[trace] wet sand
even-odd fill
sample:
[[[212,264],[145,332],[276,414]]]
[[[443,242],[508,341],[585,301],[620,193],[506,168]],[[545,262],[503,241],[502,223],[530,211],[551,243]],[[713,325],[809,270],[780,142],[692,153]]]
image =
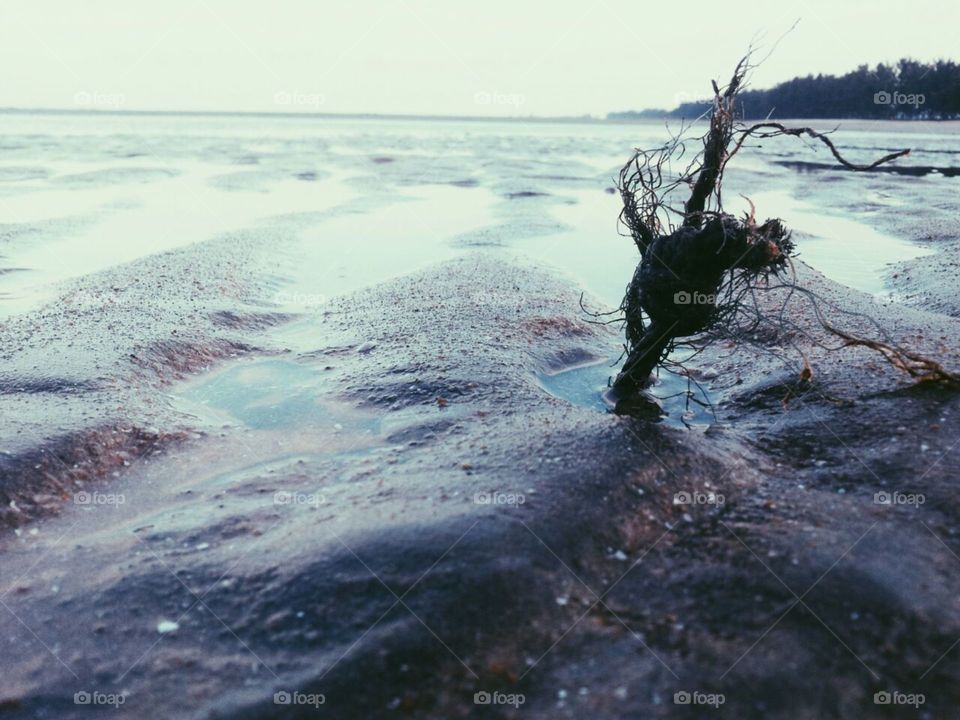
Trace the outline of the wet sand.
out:
[[[63,506],[57,517],[25,525],[4,547],[5,606],[5,707],[11,716],[82,717],[88,708],[73,705],[73,692],[125,692],[118,716],[170,714],[187,717],[276,717],[275,691],[325,696],[323,711],[341,717],[514,715],[511,706],[474,706],[474,692],[523,693],[522,714],[538,717],[694,716],[697,709],[673,705],[674,692],[724,693],[724,717],[886,717],[871,697],[884,688],[924,693],[931,716],[956,705],[956,660],[947,651],[959,635],[955,466],[949,456],[960,425],[957,397],[932,388],[898,387],[896,377],[868,358],[813,358],[817,380],[784,408],[782,400],[796,377],[757,358],[711,359],[721,420],[705,433],[580,408],[547,393],[535,377],[601,356],[617,337],[583,321],[575,289],[542,273],[478,253],[338,302],[292,335],[317,337],[316,347],[245,362],[251,406],[274,373],[289,384],[291,366],[312,377],[311,397],[325,412],[277,425],[235,407],[229,421],[182,440],[165,439],[158,454],[132,455],[121,477],[83,486],[101,499]],[[932,338],[956,332],[954,320],[897,310],[893,314],[901,334]],[[875,504],[879,492],[924,495],[922,506]],[[180,403],[216,396],[199,382]],[[313,707],[283,708],[291,716],[313,716]],[[676,493],[687,493],[704,504],[675,504]],[[487,289],[485,304],[470,298],[474,285]],[[162,622],[176,623],[176,631],[157,633]]]
[[[776,358],[784,338],[758,338],[758,347],[712,347],[695,365],[716,414],[684,425],[684,403],[663,399],[669,419],[618,417],[587,401],[592,391],[551,380],[612,359],[621,341],[614,328],[588,323],[576,281],[503,251],[508,226],[463,234],[460,254],[345,296],[310,298],[311,225],[371,210],[361,199],[321,213],[277,216],[254,229],[150,256],[78,281],[56,303],[5,321],[0,488],[4,495],[0,626],[6,641],[0,712],[9,717],[398,717],[944,717],[957,706],[960,571],[954,450],[960,424],[958,394],[910,384],[867,351],[810,351],[813,380],[801,386],[799,357]],[[870,311],[894,337],[958,370],[958,320],[947,302],[927,310],[917,288],[948,298],[949,278],[933,272],[928,257],[902,262],[888,277],[899,303],[848,288],[799,263],[803,283],[848,309]],[[936,229],[951,210],[946,201],[910,226],[914,237],[955,263],[955,240]],[[874,703],[880,691],[925,695],[921,709]],[[530,243],[545,236],[534,212],[519,206]],[[606,310],[612,304],[601,287],[583,300],[589,310]],[[898,215],[879,211],[873,226],[892,232]],[[559,203],[546,195],[502,199],[510,203]],[[811,314],[799,311],[794,321],[816,334]],[[686,691],[695,703],[674,703]]]

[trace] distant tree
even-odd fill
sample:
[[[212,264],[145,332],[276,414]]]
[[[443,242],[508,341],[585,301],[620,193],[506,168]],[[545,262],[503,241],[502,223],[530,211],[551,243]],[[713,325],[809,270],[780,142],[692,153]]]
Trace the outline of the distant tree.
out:
[[[782,118],[951,119],[960,119],[960,64],[946,60],[924,63],[904,58],[893,65],[879,64],[872,68],[864,64],[841,76],[817,74],[794,78],[768,89],[745,90],[739,95],[740,106],[745,119]],[[694,118],[710,111],[711,104],[691,102],[682,104],[673,110],[610,113],[609,119],[624,119],[665,116]]]

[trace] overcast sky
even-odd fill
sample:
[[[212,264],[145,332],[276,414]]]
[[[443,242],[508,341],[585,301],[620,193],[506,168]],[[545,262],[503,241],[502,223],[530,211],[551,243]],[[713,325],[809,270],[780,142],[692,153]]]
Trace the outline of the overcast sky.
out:
[[[493,115],[603,115],[612,110],[667,107],[708,92],[710,78],[726,75],[754,35],[763,32],[767,48],[799,17],[800,23],[754,76],[753,86],[764,87],[799,74],[848,71],[859,64],[894,60],[900,57],[957,59],[960,2],[953,0],[811,0],[766,2],[595,0],[587,2],[524,0],[287,0],[168,0],[150,3],[133,0],[0,0],[0,107],[337,112]]]

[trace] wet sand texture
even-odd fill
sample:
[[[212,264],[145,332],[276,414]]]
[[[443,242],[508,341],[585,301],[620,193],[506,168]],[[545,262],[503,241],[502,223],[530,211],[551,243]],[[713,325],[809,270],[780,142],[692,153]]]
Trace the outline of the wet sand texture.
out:
[[[699,433],[580,408],[546,393],[533,372],[553,371],[603,352],[616,336],[582,320],[576,290],[548,275],[487,256],[473,255],[337,302],[321,318],[324,343],[291,359],[328,375],[329,401],[362,411],[371,433],[310,453],[326,434],[304,427],[288,431],[288,448],[262,428],[198,438],[129,471],[108,488],[129,498],[122,507],[68,508],[31,544],[8,547],[5,576],[17,577],[44,553],[43,565],[5,596],[5,706],[10,717],[29,717],[42,709],[64,718],[85,716],[73,692],[120,687],[128,695],[117,716],[246,717],[314,717],[314,707],[274,705],[275,691],[325,696],[322,711],[336,717],[628,717],[695,717],[700,708],[674,705],[675,691],[723,692],[729,717],[896,717],[872,701],[874,691],[894,687],[927,693],[925,709],[935,714],[955,706],[957,658],[941,656],[960,635],[954,545],[956,476],[947,454],[957,434],[957,396],[918,386],[892,389],[888,369],[818,357],[815,388],[783,410],[783,380],[762,363],[707,358],[721,370],[715,392],[730,423]],[[953,321],[907,312],[897,329],[911,335],[953,331]],[[523,707],[475,705],[474,692],[523,693]],[[875,492],[924,493],[921,506],[876,504]],[[63,662],[55,662],[12,613],[36,629]],[[477,284],[488,290],[489,302],[477,305],[463,289]],[[705,501],[678,505],[677,492]],[[176,631],[157,634],[162,621],[177,623]]]

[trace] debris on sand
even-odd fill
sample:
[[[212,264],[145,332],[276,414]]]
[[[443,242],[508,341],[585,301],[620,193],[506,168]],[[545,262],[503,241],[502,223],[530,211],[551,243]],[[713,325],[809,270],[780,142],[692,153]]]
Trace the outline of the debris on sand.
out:
[[[960,384],[960,375],[947,371],[939,363],[892,343],[874,321],[879,337],[862,337],[827,320],[820,307],[826,301],[796,283],[792,262],[795,247],[785,223],[777,217],[758,223],[753,203],[747,198],[751,210],[740,218],[723,211],[722,184],[726,166],[748,140],[788,136],[816,140],[823,144],[841,166],[854,171],[866,171],[910,154],[908,149],[893,152],[867,165],[852,164],[842,156],[828,135],[807,127],[790,127],[768,121],[746,126],[737,120],[742,114],[737,98],[754,66],[748,53],[738,64],[728,84],[722,88],[713,82],[714,99],[709,114],[709,130],[697,140],[703,147],[674,179],[669,179],[672,165],[680,161],[686,152],[685,126],[660,149],[637,150],[621,170],[618,186],[624,204],[620,218],[642,255],[621,305],[626,337],[626,359],[613,385],[611,397],[622,411],[658,365],[668,369],[679,364],[667,358],[681,344],[696,354],[713,338],[749,343],[760,330],[777,333],[788,329],[798,334],[788,318],[787,303],[796,298],[810,300],[822,329],[842,341],[839,347],[861,346],[879,352],[887,361],[915,379]],[[787,290],[775,316],[761,309],[757,297],[772,290]],[[802,348],[791,342],[803,358],[801,381],[808,381],[813,374]],[[678,207],[673,194],[680,189],[689,190],[689,198]]]

